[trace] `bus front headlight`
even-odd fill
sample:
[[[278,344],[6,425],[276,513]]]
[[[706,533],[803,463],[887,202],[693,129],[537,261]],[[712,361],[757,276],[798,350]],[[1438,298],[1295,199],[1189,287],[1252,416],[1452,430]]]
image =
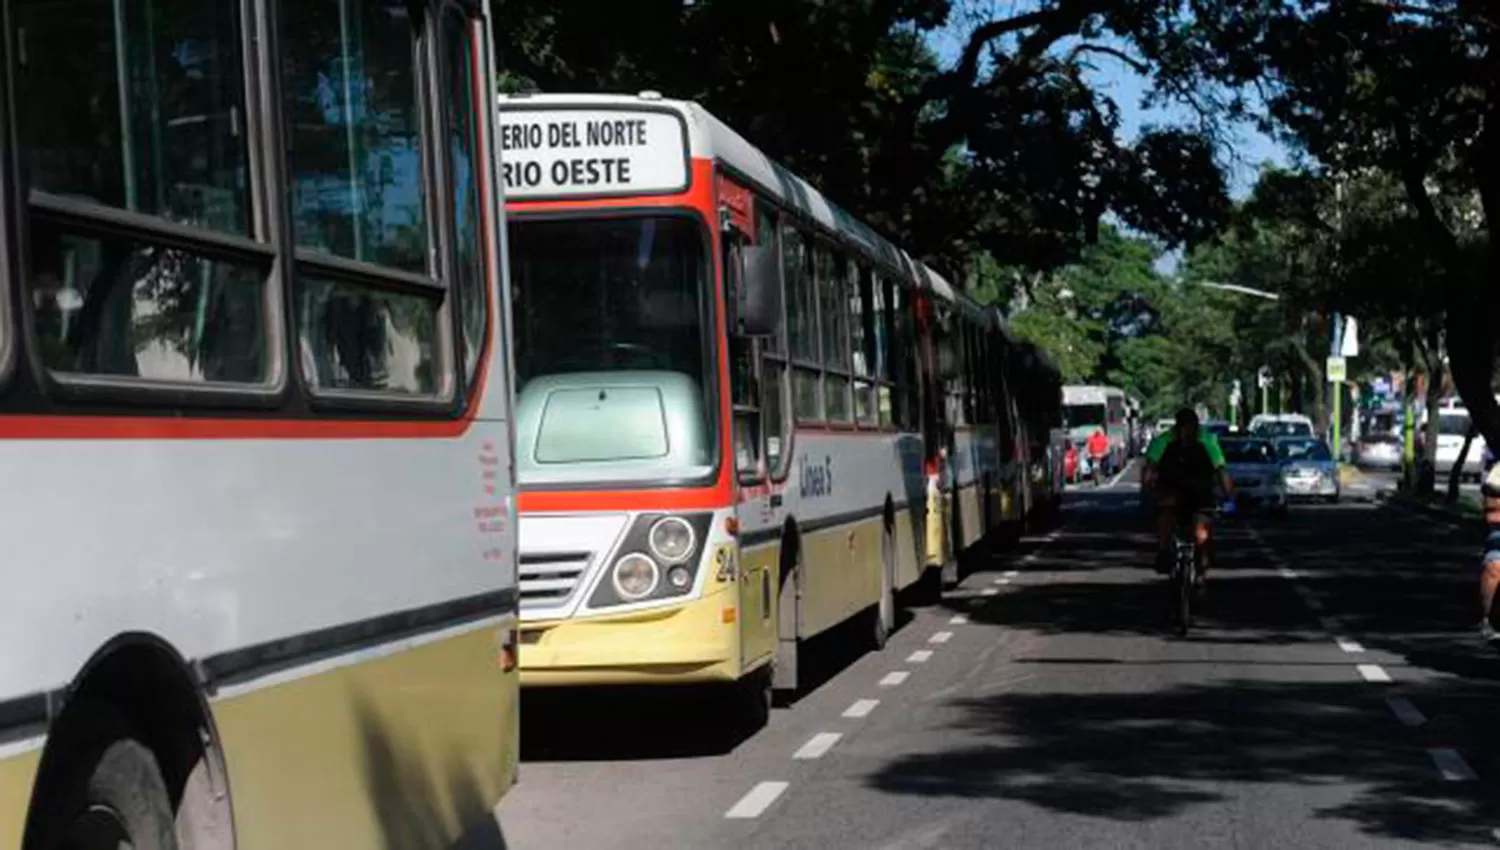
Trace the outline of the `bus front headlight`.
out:
[[[663,562],[671,564],[679,563],[687,559],[693,552],[696,544],[694,529],[688,522],[678,517],[669,516],[656,521],[651,528],[648,537],[648,543],[652,553]]]
[[[614,588],[621,598],[630,601],[640,600],[651,594],[656,588],[660,576],[658,567],[652,559],[640,553],[630,553],[615,561],[612,571],[612,581]]]

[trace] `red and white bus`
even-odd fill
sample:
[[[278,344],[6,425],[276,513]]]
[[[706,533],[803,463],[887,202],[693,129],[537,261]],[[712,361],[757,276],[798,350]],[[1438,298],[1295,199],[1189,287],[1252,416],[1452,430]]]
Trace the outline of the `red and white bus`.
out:
[[[983,309],[699,106],[646,93],[640,96],[554,95],[502,97],[500,139],[506,184],[516,346],[523,685],[738,681],[747,684],[757,708],[771,685],[795,687],[798,643],[858,616],[870,643],[880,645],[893,624],[896,593],[911,588],[937,590],[945,564],[1001,526],[1024,520],[1030,451],[1006,376],[1021,369],[1019,351],[996,312]]]
[[[499,175],[494,163],[492,19],[487,2],[151,0],[123,3],[18,0],[7,4],[0,60],[4,144],[0,164],[0,540],[0,850],[119,847],[266,850],[447,847],[464,835],[494,837],[493,807],[517,774],[519,693],[510,374]]]

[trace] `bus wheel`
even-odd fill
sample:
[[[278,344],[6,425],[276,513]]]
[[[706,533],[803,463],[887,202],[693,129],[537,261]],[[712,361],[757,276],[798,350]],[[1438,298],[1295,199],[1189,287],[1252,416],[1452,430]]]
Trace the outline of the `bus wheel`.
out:
[[[177,848],[171,804],[161,769],[153,752],[136,737],[123,717],[107,706],[88,707],[86,741],[78,742],[66,752],[54,798],[44,804],[42,840],[39,844],[49,850],[173,850]]]
[[[740,727],[746,731],[756,731],[766,726],[769,721],[773,696],[772,685],[773,681],[771,665],[767,664],[747,675],[733,686],[734,715]]]

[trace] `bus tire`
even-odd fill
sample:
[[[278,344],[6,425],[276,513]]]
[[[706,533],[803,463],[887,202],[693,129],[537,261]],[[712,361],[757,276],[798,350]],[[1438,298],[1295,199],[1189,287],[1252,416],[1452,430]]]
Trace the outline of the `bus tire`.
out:
[[[773,692],[773,678],[771,665],[764,665],[746,676],[734,684],[732,698],[734,703],[732,714],[739,728],[747,732],[757,731],[765,727],[769,721],[772,706]]]
[[[160,765],[154,752],[139,739],[124,718],[105,702],[88,705],[86,739],[73,741],[52,799],[41,802],[39,840],[28,846],[37,850],[114,850],[122,845],[138,850],[178,850],[172,806]]]

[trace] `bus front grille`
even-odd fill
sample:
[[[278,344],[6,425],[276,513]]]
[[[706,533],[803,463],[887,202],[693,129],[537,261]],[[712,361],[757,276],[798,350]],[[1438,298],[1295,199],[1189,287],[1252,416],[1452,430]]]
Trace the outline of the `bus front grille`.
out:
[[[555,608],[564,605],[576,590],[591,561],[592,552],[559,552],[555,553],[521,553],[519,560],[520,601],[522,610]]]

